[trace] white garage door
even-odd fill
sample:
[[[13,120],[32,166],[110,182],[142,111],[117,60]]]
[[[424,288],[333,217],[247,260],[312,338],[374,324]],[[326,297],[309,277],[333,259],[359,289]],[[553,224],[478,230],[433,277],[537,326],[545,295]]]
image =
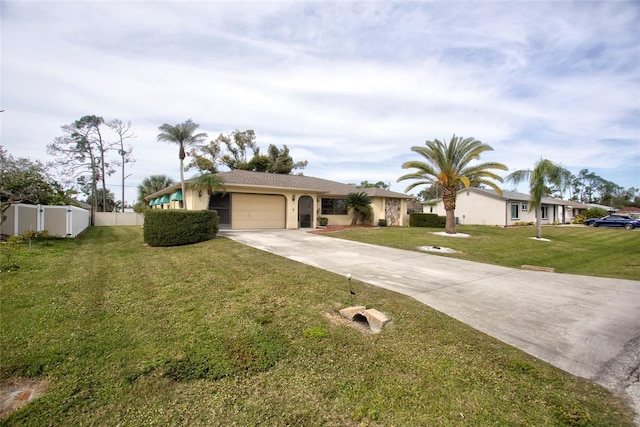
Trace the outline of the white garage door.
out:
[[[284,196],[275,195],[245,194],[234,193],[232,196],[231,211],[231,224],[233,229],[284,229],[286,226],[285,222],[286,208],[286,201]]]

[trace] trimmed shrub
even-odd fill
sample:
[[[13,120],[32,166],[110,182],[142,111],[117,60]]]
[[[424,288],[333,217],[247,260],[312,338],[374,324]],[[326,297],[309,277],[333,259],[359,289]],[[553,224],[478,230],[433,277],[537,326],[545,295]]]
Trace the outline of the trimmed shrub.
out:
[[[179,210],[150,210],[145,213],[144,230],[144,241],[151,246],[174,246],[191,244],[212,239],[216,236],[218,229],[219,218],[216,212],[212,210],[193,211]]]
[[[584,222],[587,218],[583,215],[577,215],[573,220],[573,224],[583,224]]]
[[[594,218],[600,218],[604,217],[608,215],[608,213],[605,209],[597,207],[593,207],[595,208],[590,208],[585,210],[582,215],[587,219]]]
[[[410,227],[422,227],[441,228],[445,228],[446,222],[446,216],[439,216],[433,213],[410,213],[409,223]]]

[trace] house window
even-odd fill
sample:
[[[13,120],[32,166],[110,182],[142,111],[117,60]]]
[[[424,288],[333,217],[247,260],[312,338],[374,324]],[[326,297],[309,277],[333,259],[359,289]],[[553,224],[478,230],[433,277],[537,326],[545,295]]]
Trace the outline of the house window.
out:
[[[542,206],[541,209],[542,216],[541,214],[542,219],[548,219],[548,208],[547,206]]]
[[[521,208],[523,212],[527,212],[528,210],[528,204],[526,203],[522,203]]]
[[[516,203],[512,204],[511,205],[511,218],[512,220],[516,220],[519,219],[519,209],[520,205]]]
[[[333,199],[323,198],[321,204],[321,215],[346,215],[348,210],[344,207],[345,199]]]

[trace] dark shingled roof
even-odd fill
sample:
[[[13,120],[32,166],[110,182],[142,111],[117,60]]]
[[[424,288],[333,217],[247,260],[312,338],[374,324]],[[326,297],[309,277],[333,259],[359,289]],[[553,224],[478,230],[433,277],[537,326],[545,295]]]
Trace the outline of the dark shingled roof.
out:
[[[324,192],[328,195],[343,196],[353,192],[364,192],[373,197],[382,197],[411,199],[412,197],[403,193],[394,192],[377,188],[362,188],[355,185],[345,184],[329,180],[301,175],[290,175],[255,172],[240,170],[234,170],[230,171],[217,173],[226,184],[269,187],[292,189],[310,190]]]
[[[228,185],[254,187],[293,189],[302,191],[306,190],[315,192],[319,192],[328,197],[335,196],[339,196],[343,197],[350,193],[357,192],[364,192],[371,197],[378,197],[412,199],[413,197],[409,195],[377,188],[364,188],[354,185],[346,184],[324,179],[300,175],[292,175],[276,174],[238,170],[227,171],[216,174],[221,177],[224,183]],[[148,196],[145,198],[149,200],[180,189],[180,182]]]

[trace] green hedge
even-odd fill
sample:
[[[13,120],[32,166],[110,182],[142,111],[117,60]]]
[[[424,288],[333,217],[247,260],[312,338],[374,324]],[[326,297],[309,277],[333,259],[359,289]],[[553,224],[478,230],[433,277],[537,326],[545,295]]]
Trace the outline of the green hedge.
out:
[[[442,216],[432,213],[411,213],[410,216],[409,223],[410,227],[424,227],[441,228],[445,228],[446,221],[446,217]]]
[[[157,210],[153,209],[145,212],[144,225],[144,241],[151,246],[174,246],[191,244],[203,241],[209,240],[215,237],[218,231],[219,218],[216,212],[211,210],[194,211],[178,210]]]
[[[608,213],[605,209],[597,207],[592,207],[594,208],[589,208],[585,210],[582,214],[586,219],[595,218],[600,218],[604,217],[608,215]]]

